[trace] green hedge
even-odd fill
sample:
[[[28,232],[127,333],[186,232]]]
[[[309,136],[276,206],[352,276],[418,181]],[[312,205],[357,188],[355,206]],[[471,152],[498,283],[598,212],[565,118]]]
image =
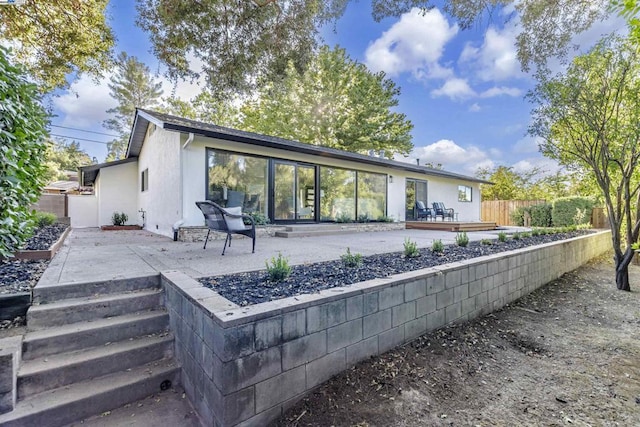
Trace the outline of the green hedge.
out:
[[[519,207],[514,210],[514,211],[510,213],[510,217],[513,222],[514,222],[516,226],[524,226],[524,220],[525,208],[523,207]]]
[[[531,227],[552,227],[552,204],[544,203],[527,208],[528,211],[531,217]]]
[[[594,206],[594,202],[592,199],[585,197],[567,197],[554,200],[551,214],[553,226],[558,227],[564,227],[572,225],[578,225],[588,223],[590,222],[592,210]]]

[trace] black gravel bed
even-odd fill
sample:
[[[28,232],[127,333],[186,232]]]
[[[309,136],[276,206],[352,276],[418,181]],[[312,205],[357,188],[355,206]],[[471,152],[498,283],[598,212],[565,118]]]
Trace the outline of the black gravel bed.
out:
[[[27,241],[23,248],[25,250],[48,250],[60,237],[64,232],[68,226],[64,224],[57,223],[52,225],[39,228],[36,229],[33,236],[29,239]]]
[[[198,279],[200,283],[218,293],[225,298],[241,306],[251,305],[298,295],[314,293],[326,289],[348,285],[377,278],[381,278],[396,274],[435,266],[492,254],[570,238],[589,233],[585,231],[535,236],[515,240],[510,238],[505,243],[493,239],[491,246],[478,242],[471,242],[466,248],[455,245],[447,245],[442,253],[433,253],[430,248],[421,248],[419,257],[408,258],[401,252],[379,254],[363,257],[362,264],[357,267],[346,267],[340,260],[293,266],[291,274],[288,278],[280,282],[270,282],[266,270],[203,278]]]
[[[30,292],[32,288],[36,285],[39,279],[49,264],[49,260],[37,260],[33,261],[27,260],[4,260],[0,262],[0,295],[12,294],[24,292]]]

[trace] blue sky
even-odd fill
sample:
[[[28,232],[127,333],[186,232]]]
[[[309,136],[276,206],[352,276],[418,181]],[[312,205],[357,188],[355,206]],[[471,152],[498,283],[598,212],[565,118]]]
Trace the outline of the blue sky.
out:
[[[371,18],[370,2],[352,2],[333,30],[333,26],[322,32],[326,44],[343,46],[352,58],[364,63],[373,71],[383,71],[402,89],[397,110],[407,115],[414,125],[412,135],[415,148],[408,158],[398,160],[414,162],[417,157],[422,162],[442,163],[446,170],[473,175],[478,168],[505,165],[524,171],[537,166],[549,172],[556,171],[556,164],[538,154],[536,141],[526,135],[532,105],[523,97],[535,83],[531,77],[521,72],[514,45],[518,29],[517,17],[505,25],[498,19],[480,24],[469,30],[461,30],[455,22],[435,8],[424,14],[417,10],[377,23]],[[72,85],[71,89],[52,100],[56,116],[51,123],[55,125],[107,133],[100,125],[108,116],[105,111],[116,104],[109,96],[106,78],[97,82],[88,77],[83,77]],[[112,0],[109,5],[112,26],[118,40],[115,52],[123,50],[146,63],[152,71],[161,73],[162,69],[151,53],[147,35],[136,27],[134,1]],[[576,37],[575,42],[587,47],[602,35],[624,27],[620,19],[611,19]],[[85,139],[108,141],[108,136],[53,127],[51,132]],[[78,141],[91,156],[103,161],[107,152],[105,144],[86,141]],[[175,88],[178,95],[187,100],[199,92],[197,85],[181,83]],[[174,87],[159,74],[166,96]]]

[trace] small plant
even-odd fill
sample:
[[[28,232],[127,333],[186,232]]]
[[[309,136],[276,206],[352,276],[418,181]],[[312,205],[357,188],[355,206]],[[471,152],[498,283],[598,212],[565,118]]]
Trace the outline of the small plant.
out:
[[[507,234],[504,232],[499,232],[498,235],[498,240],[503,243],[507,241]]]
[[[466,232],[460,232],[462,233],[457,233],[455,240],[457,245],[461,247],[466,247],[470,241]]]
[[[417,243],[412,241],[408,238],[405,238],[403,246],[404,246],[404,253],[405,257],[412,258],[418,257],[420,254],[419,250],[417,246]]]
[[[253,218],[255,225],[266,225],[270,223],[269,219],[263,212],[257,211],[253,211],[253,212],[246,213]],[[245,225],[250,225],[250,221],[249,223],[248,220],[245,220]]]
[[[48,212],[35,212],[34,219],[35,223],[38,228],[42,228],[53,224],[57,221],[57,217],[55,214]]]
[[[435,253],[440,253],[444,252],[444,245],[440,239],[437,239],[433,241],[431,250]]]
[[[640,250],[640,244],[639,242],[635,242],[637,243],[634,243],[630,246],[632,250],[636,251]]]
[[[535,228],[531,230],[531,236],[535,237],[540,235],[541,233],[539,229]]]
[[[533,235],[529,232],[524,232],[521,234],[521,238],[529,238]]]
[[[341,259],[343,263],[346,267],[357,267],[361,265],[363,260],[363,258],[361,254],[357,253],[353,254],[350,252],[350,248],[348,247],[345,254],[341,255]]]
[[[118,213],[119,212],[114,212],[112,216],[112,221],[113,225],[117,226],[121,226],[125,225],[128,220],[128,216],[124,212]]]
[[[335,221],[338,223],[349,223],[353,222],[352,218],[346,213],[341,213],[336,217]]]
[[[378,223],[379,222],[390,223],[394,222],[394,218],[390,216],[384,215],[383,215],[377,218]]]
[[[482,239],[480,243],[483,245],[487,245],[489,246],[493,244],[492,240],[490,239]]]
[[[521,233],[517,232],[515,232],[514,234],[513,232],[512,239],[515,240],[520,240],[521,238]]]
[[[370,220],[368,216],[368,214],[360,214],[362,215],[358,215],[357,222],[360,223],[366,223],[370,222]]]
[[[265,261],[265,263],[269,279],[269,281],[275,282],[279,282],[285,280],[291,274],[292,268],[289,264],[288,259],[279,253],[277,258],[272,256],[271,263]]]

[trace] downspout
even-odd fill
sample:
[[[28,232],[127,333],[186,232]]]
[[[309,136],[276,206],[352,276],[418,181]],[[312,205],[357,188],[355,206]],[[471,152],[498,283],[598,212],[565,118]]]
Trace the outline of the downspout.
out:
[[[180,202],[182,214],[182,218],[173,224],[173,240],[176,241],[178,240],[178,232],[180,227],[185,221],[184,214],[185,210],[184,201],[184,185],[185,157],[183,153],[194,139],[194,133],[190,133],[187,139],[183,145],[180,151]]]

